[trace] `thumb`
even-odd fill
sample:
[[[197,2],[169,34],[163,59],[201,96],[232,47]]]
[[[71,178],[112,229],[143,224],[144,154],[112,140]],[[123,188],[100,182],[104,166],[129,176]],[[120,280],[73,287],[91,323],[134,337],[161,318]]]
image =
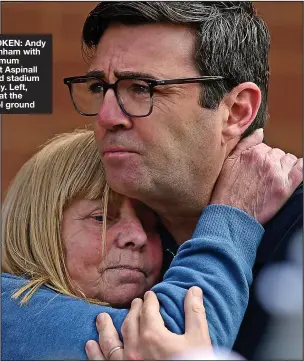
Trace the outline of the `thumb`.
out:
[[[229,158],[235,158],[239,157],[242,153],[250,148],[259,144],[263,141],[264,132],[262,128],[259,128],[250,135],[249,136],[242,139],[237,145],[229,156]]]
[[[205,310],[203,303],[203,297],[202,290],[198,287],[191,287],[188,291],[185,297],[184,305],[185,315],[185,332],[189,338],[193,341],[199,338],[200,342],[204,340],[203,344],[199,344],[203,347],[207,347],[211,346],[211,344]]]

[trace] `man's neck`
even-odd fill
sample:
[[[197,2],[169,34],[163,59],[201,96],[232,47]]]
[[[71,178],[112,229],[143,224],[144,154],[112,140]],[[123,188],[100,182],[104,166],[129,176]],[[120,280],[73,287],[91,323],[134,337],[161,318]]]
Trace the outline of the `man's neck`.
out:
[[[190,239],[198,221],[199,217],[199,214],[198,216],[188,217],[184,217],[182,216],[168,219],[168,218],[161,217],[162,222],[168,231],[172,236],[177,244],[180,245],[184,243],[186,241]]]
[[[164,225],[170,233],[178,245],[180,245],[190,239],[196,227],[199,218],[203,209],[209,205],[214,187],[223,165],[224,161],[239,141],[239,138],[232,138],[225,146],[225,153],[218,154],[217,159],[217,165],[213,164],[210,169],[203,169],[203,172],[197,172],[197,177],[193,178],[193,182],[187,183],[187,188],[180,192],[177,191],[174,197],[171,193],[171,198],[167,197],[167,199],[161,198],[158,200],[151,200],[149,205],[160,217]]]
[[[190,194],[185,197],[175,197],[174,201],[166,200],[166,202],[157,202],[149,205],[159,216],[163,224],[174,239],[177,244],[180,245],[184,242],[190,239],[194,231],[202,210],[209,204],[211,195],[211,189],[209,192],[205,189],[202,194],[198,191],[194,194]]]

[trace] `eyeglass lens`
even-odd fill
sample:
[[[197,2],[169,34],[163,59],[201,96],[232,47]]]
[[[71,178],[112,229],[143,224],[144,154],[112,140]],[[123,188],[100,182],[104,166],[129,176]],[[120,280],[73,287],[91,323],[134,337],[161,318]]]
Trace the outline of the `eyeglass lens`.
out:
[[[150,110],[152,101],[151,100],[151,94],[149,84],[145,81],[134,79],[121,79],[117,82],[116,93],[120,104],[128,114],[136,116],[143,116],[148,114]],[[98,113],[104,100],[106,87],[103,82],[102,82],[97,79],[88,78],[81,81],[83,82],[76,81],[72,83],[72,97],[77,109],[84,114],[94,115]]]

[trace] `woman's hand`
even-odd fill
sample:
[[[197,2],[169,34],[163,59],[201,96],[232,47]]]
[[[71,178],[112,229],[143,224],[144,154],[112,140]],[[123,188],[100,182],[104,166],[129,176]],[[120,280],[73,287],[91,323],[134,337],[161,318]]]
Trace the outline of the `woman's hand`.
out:
[[[102,314],[98,315],[96,324],[99,334],[99,344],[95,341],[91,340],[86,343],[86,352],[89,360],[137,360],[141,359],[152,360],[173,358],[177,354],[183,353],[188,350],[198,348],[198,347],[211,349],[211,345],[201,289],[197,287],[193,287],[188,290],[184,301],[185,319],[185,334],[179,335],[170,332],[165,326],[159,310],[159,303],[157,297],[152,291],[148,291],[145,295],[144,300],[138,299],[133,300],[130,310],[122,326],[122,333],[124,342],[124,346],[120,340],[111,318],[108,314]]]

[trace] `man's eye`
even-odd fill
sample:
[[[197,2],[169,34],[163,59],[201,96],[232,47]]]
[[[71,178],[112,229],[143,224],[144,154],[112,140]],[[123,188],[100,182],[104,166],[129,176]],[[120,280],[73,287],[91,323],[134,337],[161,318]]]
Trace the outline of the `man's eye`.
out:
[[[103,92],[103,85],[100,83],[96,82],[94,83],[88,84],[88,88],[89,92],[93,93],[97,93],[98,94]]]
[[[92,216],[92,218],[98,222],[103,222],[103,220],[104,220],[102,215],[97,215],[99,216]]]
[[[141,84],[133,83],[131,87],[130,86],[130,91],[135,94],[138,95],[145,95],[150,93],[149,87]]]

